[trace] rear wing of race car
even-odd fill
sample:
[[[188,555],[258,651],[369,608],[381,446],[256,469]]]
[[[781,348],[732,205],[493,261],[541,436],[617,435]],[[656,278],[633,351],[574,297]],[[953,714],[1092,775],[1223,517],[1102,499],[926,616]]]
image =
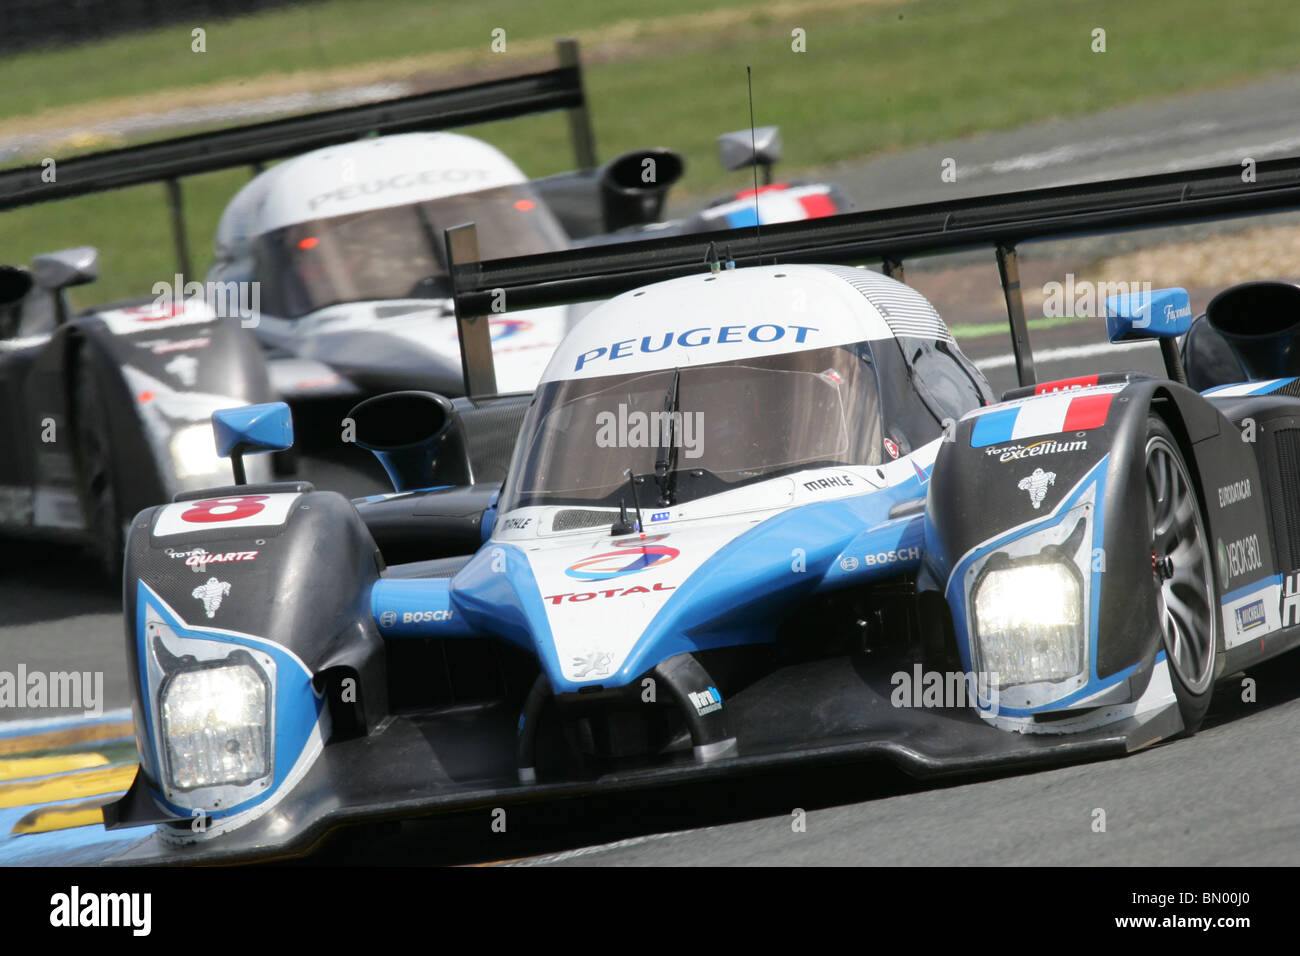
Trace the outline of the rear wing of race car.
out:
[[[1257,163],[1252,179],[1241,166],[1215,167],[851,213],[783,224],[650,239],[555,253],[479,262],[473,224],[447,231],[457,318],[461,328],[462,358],[468,395],[488,395],[496,389],[485,317],[491,312],[607,297],[656,281],[693,274],[709,263],[718,269],[719,257],[728,264],[823,263],[856,264],[880,261],[886,274],[902,280],[904,258],[993,246],[1004,293],[1018,380],[1022,386],[1035,383],[1034,364],[1021,292],[1016,246],[1024,242],[1244,216],[1300,207],[1300,156]],[[1172,378],[1182,376],[1175,343],[1166,339],[1160,343]]]
[[[181,273],[190,274],[190,259],[185,235],[180,178],[245,165],[260,173],[263,164],[373,134],[427,132],[557,110],[567,111],[576,162],[581,169],[596,166],[595,145],[576,39],[557,40],[558,65],[552,69],[458,87],[195,134],[58,160],[52,180],[45,163],[0,171],[0,211],[158,181],[166,185],[178,265]]]

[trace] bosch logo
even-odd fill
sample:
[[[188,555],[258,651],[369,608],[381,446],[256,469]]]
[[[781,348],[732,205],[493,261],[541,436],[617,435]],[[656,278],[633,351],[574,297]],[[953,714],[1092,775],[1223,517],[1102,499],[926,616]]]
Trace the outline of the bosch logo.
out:
[[[403,624],[435,622],[446,621],[452,619],[452,611],[448,610],[436,610],[431,611],[403,612],[401,619]]]
[[[623,549],[604,553],[582,559],[566,569],[566,575],[579,580],[596,581],[607,580],[665,565],[680,555],[678,550],[664,545],[647,545],[640,547]]]
[[[380,619],[381,627],[390,628],[396,623],[397,617],[396,612],[389,610],[382,612]]]
[[[919,547],[911,547],[870,554],[866,554],[863,559],[866,566],[871,567],[890,564],[901,561],[919,560],[921,553]]]

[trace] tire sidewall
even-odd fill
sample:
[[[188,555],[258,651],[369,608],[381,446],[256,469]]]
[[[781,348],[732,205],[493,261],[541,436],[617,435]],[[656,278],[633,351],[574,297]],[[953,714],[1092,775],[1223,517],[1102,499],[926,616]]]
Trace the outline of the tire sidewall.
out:
[[[1175,667],[1165,644],[1163,627],[1161,631],[1160,648],[1166,653],[1166,664],[1186,735],[1192,735],[1199,729],[1207,712],[1213,695],[1215,671],[1223,653],[1223,630],[1219,607],[1219,588],[1213,569],[1213,555],[1209,549],[1208,522],[1202,494],[1176,437],[1162,418],[1153,412],[1149,415],[1146,438],[1143,448],[1143,463],[1144,473],[1147,463],[1147,448],[1152,438],[1160,437],[1170,446],[1182,467],[1189,487],[1196,498],[1198,520],[1202,546],[1210,572],[1208,576],[1210,604],[1214,611],[1209,619],[1212,630],[1211,650],[1212,656],[1209,666],[1210,679],[1204,690],[1198,694],[1188,687]]]

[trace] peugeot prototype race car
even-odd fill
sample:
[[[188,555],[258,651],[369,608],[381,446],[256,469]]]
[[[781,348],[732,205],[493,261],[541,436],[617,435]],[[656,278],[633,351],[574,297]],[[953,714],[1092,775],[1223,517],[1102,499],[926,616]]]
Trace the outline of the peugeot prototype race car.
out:
[[[1262,162],[1252,184],[1227,167],[868,212],[763,228],[661,238],[494,262],[476,258],[471,225],[450,230],[447,248],[469,400],[410,390],[368,398],[351,410],[359,441],[383,464],[395,493],[353,502],[304,482],[245,484],[185,493],[135,516],[126,553],[125,620],[140,767],[128,793],[104,812],[109,827],[157,826],[115,859],[189,861],[255,859],[305,852],[336,825],[704,778],[806,761],[888,760],[919,776],[1123,755],[1199,728],[1217,682],[1300,644],[1300,370],[1294,358],[1300,288],[1284,283],[1251,283],[1221,292],[1195,320],[1185,289],[1140,290],[1106,299],[1108,337],[1158,340],[1167,376],[1115,371],[1036,383],[1019,283],[1017,244],[1040,238],[1248,214],[1300,205],[1300,158]],[[998,398],[925,298],[901,281],[904,255],[995,246],[1019,385]],[[533,395],[488,397],[493,368],[482,319],[501,290],[518,308],[606,298],[564,336]],[[219,448],[235,458],[292,443],[288,407],[272,403],[213,414]],[[880,260],[886,275],[856,265]]]
[[[185,495],[136,517],[127,550],[126,615],[141,768],[129,793],[105,812],[111,826],[160,825],[121,859],[215,860],[300,852],[327,828],[350,821],[686,778],[800,760],[880,755],[919,775],[1125,753],[1199,727],[1216,678],[1297,644],[1300,618],[1275,551],[1277,462],[1243,443],[1234,418],[1296,422],[1295,379],[1228,388],[1204,397],[1173,381],[1127,372],[1026,387],[998,402],[931,305],[903,282],[858,267],[785,265],[713,270],[636,288],[600,305],[571,330],[550,360],[515,441],[463,402],[412,391],[373,398],[354,409],[359,441],[378,455],[398,489],[444,486],[358,504],[302,483],[244,485]],[[1183,290],[1163,290],[1110,303],[1114,337],[1181,335],[1192,320]],[[273,406],[215,416],[223,449],[283,448],[286,410]],[[505,481],[474,482],[476,465],[492,444],[515,444]],[[396,564],[383,543],[395,521],[413,529]]]

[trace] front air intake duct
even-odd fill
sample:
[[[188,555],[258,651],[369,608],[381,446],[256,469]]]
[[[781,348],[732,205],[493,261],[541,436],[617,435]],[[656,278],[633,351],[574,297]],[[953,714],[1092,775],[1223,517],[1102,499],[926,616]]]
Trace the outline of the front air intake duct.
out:
[[[1222,291],[1210,301],[1206,313],[1207,323],[1223,337],[1252,379],[1266,379],[1300,375],[1300,347],[1296,337],[1300,327],[1300,286],[1278,281],[1255,281],[1236,285]]]
[[[632,151],[619,156],[602,168],[599,182],[605,227],[609,231],[657,222],[661,219],[666,195],[670,187],[679,180],[684,170],[684,162],[679,154],[664,148],[653,148]]]
[[[403,492],[433,486],[436,471],[440,483],[458,485],[471,484],[473,476],[459,415],[451,400],[432,392],[416,391],[400,391],[377,396],[361,402],[348,413],[354,424],[356,444],[372,452],[386,471],[396,491]]]

